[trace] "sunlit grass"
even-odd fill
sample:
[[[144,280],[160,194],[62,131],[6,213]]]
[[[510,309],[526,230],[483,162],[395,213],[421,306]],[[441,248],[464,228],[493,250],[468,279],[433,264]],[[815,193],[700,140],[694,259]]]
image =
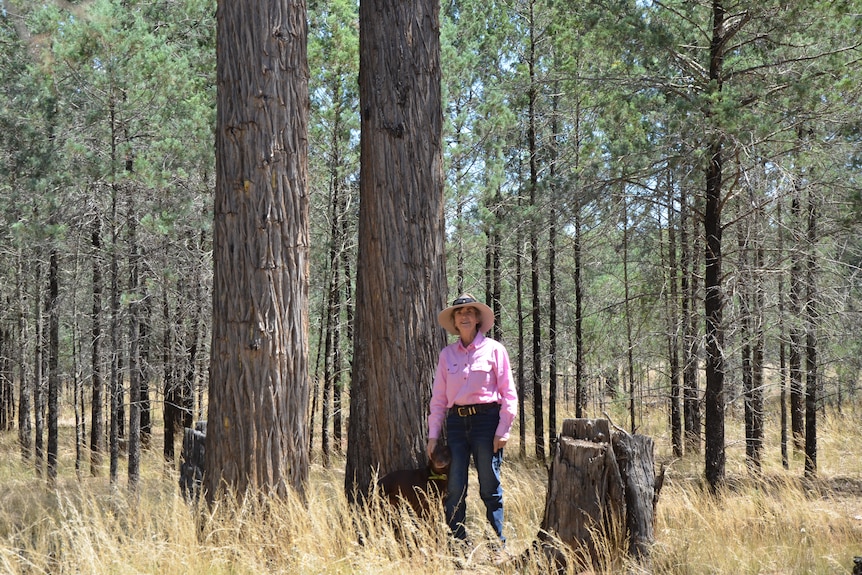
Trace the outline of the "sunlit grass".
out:
[[[468,502],[468,523],[476,547],[465,551],[452,548],[443,521],[417,522],[405,514],[392,517],[385,506],[353,507],[344,495],[343,460],[336,459],[328,470],[315,463],[304,499],[294,495],[283,498],[250,497],[226,499],[212,509],[188,504],[179,493],[176,473],[164,468],[158,448],[144,454],[138,493],[130,494],[124,474],[116,486],[109,485],[106,468],[97,478],[86,472],[76,479],[70,440],[65,438],[58,480],[53,488],[35,473],[33,462],[22,463],[14,431],[0,435],[0,574],[123,574],[127,573],[236,575],[270,573],[301,574],[547,573],[550,567],[540,560],[500,563],[492,552],[478,494],[471,492]],[[739,573],[762,574],[850,574],[853,555],[862,555],[862,430],[859,409],[845,408],[845,414],[830,413],[819,421],[818,479],[803,481],[801,456],[792,455],[789,470],[782,469],[774,421],[769,423],[762,475],[755,478],[746,468],[739,422],[728,422],[728,488],[719,498],[709,495],[702,484],[702,454],[673,460],[662,413],[656,412],[640,424],[656,439],[656,462],[670,464],[657,509],[656,541],[648,564],[639,566],[605,549],[607,572],[687,574]],[[547,468],[531,457],[521,459],[514,439],[504,469],[509,556],[518,556],[535,542],[544,508],[547,485]],[[533,443],[525,451],[532,456]]]

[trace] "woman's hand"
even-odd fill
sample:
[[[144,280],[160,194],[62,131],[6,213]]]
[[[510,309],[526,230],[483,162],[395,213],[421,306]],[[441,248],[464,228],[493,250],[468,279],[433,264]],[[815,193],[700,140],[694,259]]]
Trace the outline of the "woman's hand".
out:
[[[496,435],[494,437],[493,445],[494,453],[498,452],[506,446],[508,440]]]
[[[434,439],[429,439],[427,443],[426,450],[427,455],[430,461],[431,458],[432,460],[432,455],[437,443],[437,439],[436,438]]]

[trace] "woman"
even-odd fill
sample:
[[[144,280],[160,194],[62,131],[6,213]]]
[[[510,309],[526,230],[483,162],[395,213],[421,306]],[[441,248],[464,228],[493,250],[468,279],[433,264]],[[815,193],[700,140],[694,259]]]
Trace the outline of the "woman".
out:
[[[470,294],[463,294],[438,314],[438,321],[450,334],[458,336],[458,340],[440,351],[430,402],[429,427],[427,450],[429,457],[440,437],[445,422],[447,439],[452,455],[447,494],[444,504],[447,522],[454,538],[466,541],[465,521],[469,463],[472,457],[477,470],[480,496],[485,506],[487,518],[501,543],[506,544],[503,532],[503,492],[500,481],[503,454],[517,411],[517,395],[512,376],[508,353],[502,344],[484,335],[494,324],[494,314],[487,305],[480,303]]]

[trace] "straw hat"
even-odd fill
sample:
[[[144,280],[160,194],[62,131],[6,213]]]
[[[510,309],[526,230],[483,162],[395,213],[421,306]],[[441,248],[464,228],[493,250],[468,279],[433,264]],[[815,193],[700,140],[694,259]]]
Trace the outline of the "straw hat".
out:
[[[479,325],[479,329],[483,334],[490,330],[494,323],[494,314],[490,307],[478,301],[469,292],[461,295],[453,301],[452,305],[442,310],[438,315],[438,322],[443,327],[452,335],[460,335],[454,324],[454,311],[459,308],[471,306],[478,310],[481,317],[481,322]]]

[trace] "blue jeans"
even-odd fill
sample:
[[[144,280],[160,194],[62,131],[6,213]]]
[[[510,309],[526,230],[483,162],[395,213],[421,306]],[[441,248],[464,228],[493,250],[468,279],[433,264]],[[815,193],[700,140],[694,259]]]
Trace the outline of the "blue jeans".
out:
[[[502,543],[506,541],[503,535],[503,492],[500,480],[500,474],[503,457],[503,450],[493,453],[494,436],[499,420],[499,405],[485,411],[465,418],[451,412],[447,417],[447,439],[451,452],[451,462],[448,484],[448,492],[444,504],[447,522],[454,537],[460,539],[466,539],[465,523],[469,464],[472,456],[478,475],[480,496],[485,506],[487,519]]]

